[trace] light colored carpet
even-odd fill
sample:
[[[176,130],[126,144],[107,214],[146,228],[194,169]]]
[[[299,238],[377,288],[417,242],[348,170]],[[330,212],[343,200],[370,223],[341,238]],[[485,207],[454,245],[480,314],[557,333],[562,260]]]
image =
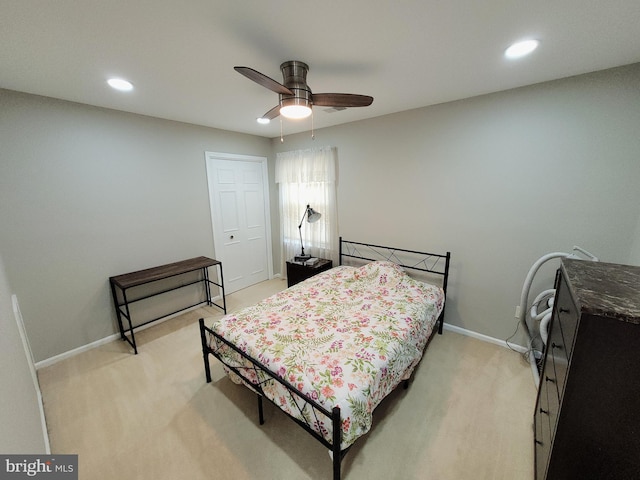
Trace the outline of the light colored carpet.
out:
[[[218,480],[229,479],[331,479],[332,467],[327,450],[269,402],[265,402],[265,425],[258,425],[256,396],[247,389],[228,380],[216,360],[211,357],[213,383],[205,382],[197,319],[202,316],[221,315],[216,308],[204,307],[136,333],[139,355],[133,355],[127,343],[117,340],[38,371],[53,454],[78,453],[80,479]],[[341,464],[344,480],[372,479],[503,480],[533,479],[532,418],[536,395],[530,368],[518,353],[448,331],[433,339],[408,389],[396,389],[375,411],[373,430],[356,442]],[[284,280],[272,280],[227,296],[229,311],[254,303],[286,287]]]

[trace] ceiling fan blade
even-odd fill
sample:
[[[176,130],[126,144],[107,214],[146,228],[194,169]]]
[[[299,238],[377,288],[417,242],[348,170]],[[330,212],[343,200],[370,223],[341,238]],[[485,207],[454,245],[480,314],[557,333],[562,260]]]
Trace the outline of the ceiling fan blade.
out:
[[[364,95],[336,93],[325,93],[315,94],[312,94],[312,100],[313,104],[318,106],[339,107],[362,107],[371,105],[373,101],[373,97]]]
[[[262,116],[261,118],[272,120],[278,116],[279,116],[280,110],[280,105],[277,105],[271,109]]]
[[[269,77],[249,67],[237,66],[233,68],[246,77],[264,87],[278,94],[293,95],[293,92],[288,88]]]

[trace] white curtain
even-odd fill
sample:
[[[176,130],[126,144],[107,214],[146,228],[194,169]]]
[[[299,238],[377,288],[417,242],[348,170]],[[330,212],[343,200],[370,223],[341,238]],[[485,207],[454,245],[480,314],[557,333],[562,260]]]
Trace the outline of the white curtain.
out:
[[[320,258],[332,259],[335,267],[338,261],[338,244],[336,192],[336,179],[337,155],[335,147],[323,147],[310,149],[278,153],[276,160],[275,179],[279,186],[279,200],[281,221],[282,255],[281,272],[286,273],[285,262],[301,252],[300,231],[302,235],[305,253]],[[322,215],[319,221],[309,224],[305,216],[301,230],[297,229],[308,205]]]

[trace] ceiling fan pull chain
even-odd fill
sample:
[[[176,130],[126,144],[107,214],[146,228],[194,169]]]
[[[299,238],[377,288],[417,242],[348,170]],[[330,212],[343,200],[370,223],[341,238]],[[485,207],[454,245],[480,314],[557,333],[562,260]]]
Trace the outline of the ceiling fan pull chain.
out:
[[[283,136],[283,125],[282,118],[280,118],[280,134],[281,132],[280,139],[281,143],[285,142],[284,141]]]
[[[311,136],[312,140],[315,140],[314,127],[314,117],[313,112],[312,110],[311,117]]]

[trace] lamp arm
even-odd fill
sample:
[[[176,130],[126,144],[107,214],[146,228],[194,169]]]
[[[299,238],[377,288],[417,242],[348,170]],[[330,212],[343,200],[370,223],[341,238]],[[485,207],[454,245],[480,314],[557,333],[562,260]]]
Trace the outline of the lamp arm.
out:
[[[301,246],[301,256],[304,256],[304,249],[302,237],[301,231],[301,227],[300,225],[299,230]]]
[[[301,229],[302,226],[304,221],[305,216],[307,216],[310,206],[311,205],[307,205],[307,207],[306,207],[302,217],[298,228]]]
[[[305,256],[304,250],[301,228],[303,224],[305,216],[307,216],[309,211],[310,205],[307,205],[304,212],[300,223],[298,227],[301,245],[301,256]]]

